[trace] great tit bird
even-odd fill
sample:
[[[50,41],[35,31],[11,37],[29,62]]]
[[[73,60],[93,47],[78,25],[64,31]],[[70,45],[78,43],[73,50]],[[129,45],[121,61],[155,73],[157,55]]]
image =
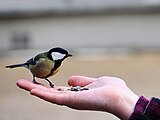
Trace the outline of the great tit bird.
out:
[[[23,67],[28,68],[31,72],[33,76],[33,81],[31,82],[36,83],[37,83],[35,79],[35,77],[44,79],[48,81],[50,86],[52,87],[55,85],[50,82],[48,78],[49,77],[56,74],[59,70],[64,59],[68,58],[66,57],[71,57],[72,55],[68,53],[65,49],[58,47],[54,47],[56,48],[53,48],[46,52],[42,53],[39,54],[34,57],[33,57],[26,62],[21,64],[17,64],[5,66],[6,68],[10,68]]]

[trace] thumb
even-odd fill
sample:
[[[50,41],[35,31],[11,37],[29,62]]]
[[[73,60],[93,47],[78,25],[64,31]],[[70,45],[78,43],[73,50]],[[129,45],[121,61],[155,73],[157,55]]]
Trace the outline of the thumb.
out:
[[[83,87],[95,81],[97,79],[95,78],[88,77],[82,76],[71,76],[68,80],[68,85],[71,86],[79,86]]]

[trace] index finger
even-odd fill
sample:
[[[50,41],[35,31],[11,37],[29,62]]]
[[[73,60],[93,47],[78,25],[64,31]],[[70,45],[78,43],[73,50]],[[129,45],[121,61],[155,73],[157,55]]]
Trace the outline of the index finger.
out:
[[[18,80],[17,85],[19,87],[28,91],[30,91],[35,88],[44,89],[45,89],[48,87],[41,84],[35,84],[27,80],[21,79],[22,80]]]

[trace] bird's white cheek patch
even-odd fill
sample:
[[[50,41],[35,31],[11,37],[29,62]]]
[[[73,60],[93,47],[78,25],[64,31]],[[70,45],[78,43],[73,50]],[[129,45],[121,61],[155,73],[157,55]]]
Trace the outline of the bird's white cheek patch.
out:
[[[65,54],[62,54],[58,52],[52,52],[51,55],[54,61],[55,60],[60,60],[64,58],[65,56]]]

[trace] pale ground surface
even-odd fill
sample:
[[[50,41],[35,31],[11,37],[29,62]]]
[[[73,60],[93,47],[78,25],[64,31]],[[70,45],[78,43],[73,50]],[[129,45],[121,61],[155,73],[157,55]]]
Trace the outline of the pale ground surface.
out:
[[[56,85],[67,85],[67,78],[72,75],[83,75],[93,77],[99,77],[104,75],[120,77],[125,80],[128,86],[135,92],[139,95],[145,95],[148,99],[152,96],[160,97],[160,54],[140,54],[136,55],[114,55],[106,57],[101,57],[104,59],[94,59],[90,58],[86,59],[82,59],[79,57],[75,57],[71,59],[66,60],[60,72],[54,77],[49,79]],[[11,58],[7,57],[3,58],[1,56],[0,61],[1,61],[0,66],[0,81],[1,79],[0,88],[0,120],[118,120],[117,118],[109,114],[101,112],[78,111],[74,110],[68,108],[50,104],[39,99],[35,97],[29,95],[29,93],[23,90],[19,89],[16,85],[17,80],[23,78],[30,80],[32,79],[31,75],[28,70],[21,68],[22,69],[9,70],[4,68],[5,65],[9,64],[22,62],[26,60],[26,58]],[[42,79],[37,81],[42,82]],[[44,84],[48,84],[45,81]]]

